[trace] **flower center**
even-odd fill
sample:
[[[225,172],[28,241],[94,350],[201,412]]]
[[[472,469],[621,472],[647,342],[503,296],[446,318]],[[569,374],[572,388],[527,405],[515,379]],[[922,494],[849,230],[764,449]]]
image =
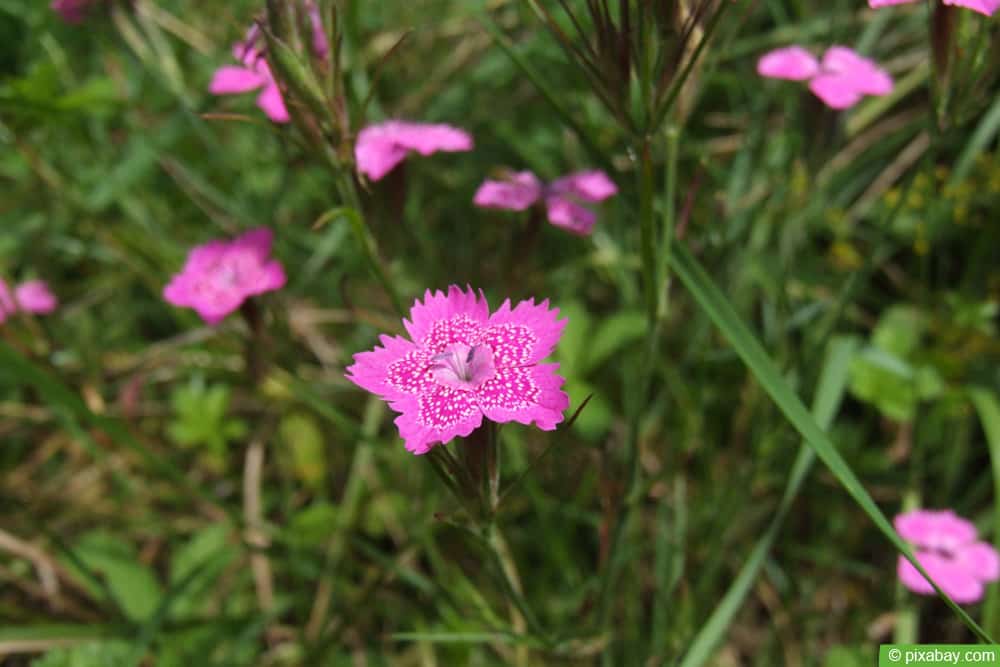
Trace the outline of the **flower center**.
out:
[[[461,343],[452,343],[444,351],[432,358],[431,370],[434,378],[439,384],[458,389],[473,390],[487,380],[495,376],[496,372],[491,349],[484,345],[477,345],[471,346]]]

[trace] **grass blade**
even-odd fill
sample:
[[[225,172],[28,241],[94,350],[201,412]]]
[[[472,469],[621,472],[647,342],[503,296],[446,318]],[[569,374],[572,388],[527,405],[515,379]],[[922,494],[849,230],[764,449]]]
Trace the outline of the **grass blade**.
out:
[[[701,307],[730,342],[734,349],[781,411],[860,507],[897,549],[927,578],[927,573],[916,560],[910,548],[898,535],[885,515],[879,508],[853,471],[834,446],[832,442],[782,376],[776,365],[750,330],[741,320],[728,300],[686,248],[677,246],[669,259],[675,272]],[[937,592],[950,608],[979,639],[991,643],[996,643],[975,621],[935,584],[931,582]]]
[[[679,667],[699,667],[710,658],[714,649],[722,639],[750,590],[805,479],[815,460],[815,453],[803,442],[796,457],[788,483],[775,515],[765,532],[758,541],[738,575],[722,599],[691,643]],[[832,340],[820,378],[813,405],[812,414],[821,428],[828,428],[840,405],[849,377],[850,361],[857,347],[856,341],[844,338]]]
[[[994,487],[994,498],[995,506],[993,514],[994,523],[992,536],[994,545],[1000,544],[1000,404],[995,393],[985,388],[973,388],[968,391],[973,404],[979,416],[989,449]],[[983,624],[989,632],[996,633],[1000,628],[1000,588],[991,585],[984,609]]]

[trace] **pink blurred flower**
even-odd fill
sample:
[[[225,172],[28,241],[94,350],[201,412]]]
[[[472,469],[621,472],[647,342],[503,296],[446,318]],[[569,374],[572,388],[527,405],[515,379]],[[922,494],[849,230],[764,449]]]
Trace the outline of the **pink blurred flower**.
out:
[[[182,271],[174,276],[162,292],[165,300],[176,306],[193,308],[208,324],[216,324],[239,307],[247,298],[283,287],[287,279],[281,262],[270,258],[273,236],[268,228],[256,228],[231,241],[217,240],[195,247],[189,254]]]
[[[508,299],[491,315],[483,293],[476,294],[470,286],[467,292],[454,285],[446,293],[426,291],[423,302],[416,300],[408,320],[403,321],[411,339],[381,335],[381,347],[354,355],[354,364],[346,369],[348,379],[386,401],[399,415],[395,421],[407,450],[419,455],[428,452],[435,443],[447,443],[457,436],[466,437],[481,425],[483,417],[496,422],[533,423],[543,430],[553,430],[561,421],[570,399],[560,388],[565,380],[555,373],[559,365],[538,363],[552,352],[567,321],[558,319],[558,309],[550,309],[547,300],[535,305],[534,300],[522,301],[512,309]]]
[[[890,93],[894,86],[890,76],[872,61],[843,46],[831,46],[824,54],[820,62],[808,51],[799,45],[776,49],[759,58],[757,72],[764,77],[809,82],[810,90],[828,106],[835,109],[844,109],[853,106],[865,95],[881,96]]]
[[[943,0],[945,5],[964,7],[985,15],[989,17],[1000,8],[1000,0]],[[868,3],[871,8],[877,8],[902,4],[907,4],[919,1],[917,0],[868,0]]]
[[[461,129],[445,124],[433,124],[393,120],[365,127],[359,134],[355,146],[355,157],[358,170],[374,181],[379,180],[406,158],[410,151],[415,151],[425,156],[439,151],[450,152],[462,152],[472,150],[473,142],[471,135]]]
[[[523,211],[544,198],[549,221],[554,225],[580,235],[590,234],[596,221],[595,211],[580,202],[597,203],[617,193],[617,187],[603,171],[591,170],[572,173],[559,179],[546,186],[530,171],[515,172],[503,181],[487,180],[479,187],[474,197],[474,203],[481,207]]]
[[[58,305],[58,301],[43,281],[37,280],[28,281],[19,285],[12,291],[4,281],[0,278],[0,322],[20,311],[41,314],[52,313]]]
[[[958,516],[951,510],[914,510],[897,516],[894,521],[895,528],[904,539],[913,545],[917,560],[942,590],[957,603],[974,603],[983,597],[985,583],[1000,579],[1000,557],[990,544],[977,540],[977,530],[972,523]],[[908,560],[900,555],[897,567],[898,575],[902,583],[913,592],[926,595],[936,594],[931,585]]]
[[[256,103],[274,123],[287,123],[290,118],[278,85],[271,72],[263,53],[247,43],[239,43],[234,46],[234,56],[243,63],[243,67],[230,65],[223,66],[217,69],[209,86],[210,93],[217,95],[241,94],[262,89]]]
[[[250,28],[244,41],[233,45],[233,56],[242,66],[228,65],[217,68],[209,85],[209,92],[214,95],[242,94],[261,89],[257,99],[257,104],[274,123],[288,123],[290,117],[279,87],[267,63],[259,29],[256,24]],[[319,58],[327,58],[329,46],[317,7],[312,0],[305,0],[313,31],[313,50]]]
[[[64,21],[72,23],[78,23],[82,21],[88,6],[95,0],[51,0],[50,8],[59,14]]]

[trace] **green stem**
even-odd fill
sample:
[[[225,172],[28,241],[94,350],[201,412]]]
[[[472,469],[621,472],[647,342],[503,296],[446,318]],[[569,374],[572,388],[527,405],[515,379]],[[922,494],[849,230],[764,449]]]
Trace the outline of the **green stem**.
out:
[[[653,205],[653,179],[652,148],[650,140],[647,136],[643,141],[639,154],[640,162],[638,172],[640,240],[640,246],[643,280],[643,289],[649,328],[653,327],[656,320],[657,310],[656,263],[656,248],[657,244]]]
[[[668,314],[670,281],[669,266],[672,243],[676,221],[676,193],[677,169],[680,129],[671,125],[666,129],[666,160],[664,182],[665,199],[664,203],[662,237],[662,246],[660,250],[660,258],[657,283],[660,287],[658,319],[663,320]]]
[[[355,185],[350,175],[342,170],[338,172],[336,182],[338,191],[345,205],[355,213],[348,216],[355,238],[376,278],[389,296],[398,315],[402,318],[405,314],[400,297],[385,269],[381,260],[377,241],[365,219]]]
[[[900,644],[912,644],[917,643],[918,637],[919,615],[913,600],[913,595],[903,587],[902,583],[897,580],[895,593],[896,599],[896,620],[893,635],[893,643]],[[920,495],[911,484],[911,488],[904,493],[902,511],[907,511],[918,508],[920,504]]]

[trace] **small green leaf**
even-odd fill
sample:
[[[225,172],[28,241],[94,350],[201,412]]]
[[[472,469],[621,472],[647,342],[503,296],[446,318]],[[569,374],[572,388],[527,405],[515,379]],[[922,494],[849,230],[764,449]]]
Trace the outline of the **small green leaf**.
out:
[[[640,339],[647,331],[647,322],[645,316],[638,312],[622,312],[611,316],[601,324],[593,335],[588,337],[589,342],[584,354],[584,363],[580,373],[586,375],[597,368],[616,352]]]
[[[291,464],[294,474],[307,485],[314,488],[321,486],[325,477],[327,466],[325,443],[321,432],[313,417],[303,413],[296,413],[283,418],[279,427],[280,439],[291,455]]]
[[[91,642],[68,648],[55,649],[32,661],[30,667],[130,667],[134,663],[131,646],[127,642],[117,641],[103,641],[101,642]]]
[[[86,534],[79,539],[72,550],[76,558],[90,571],[103,579],[128,616],[134,620],[146,619],[155,611],[162,595],[162,590],[151,568],[139,561],[133,546],[117,537],[100,531],[95,531]],[[90,579],[85,577],[73,561],[68,560],[64,563],[68,569],[78,575],[81,583],[97,597],[101,596],[100,590]]]

